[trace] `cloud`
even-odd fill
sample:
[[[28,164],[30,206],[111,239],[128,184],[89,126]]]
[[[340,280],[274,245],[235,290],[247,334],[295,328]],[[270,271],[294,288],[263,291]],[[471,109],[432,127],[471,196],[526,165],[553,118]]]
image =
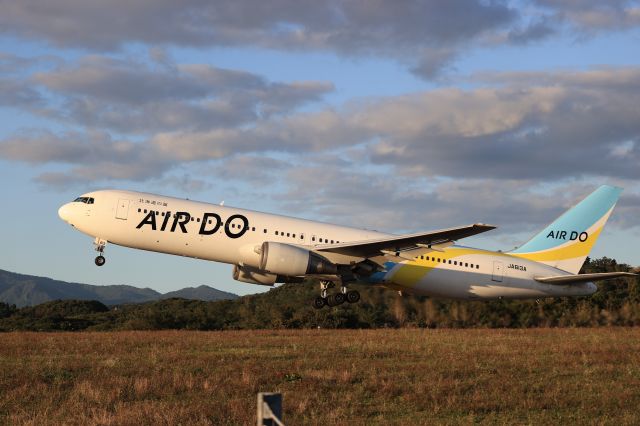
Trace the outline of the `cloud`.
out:
[[[202,131],[223,127],[232,127],[277,115],[287,114],[301,106],[320,101],[328,93],[335,89],[331,83],[321,81],[271,82],[256,74],[199,64],[174,64],[167,59],[158,67],[143,62],[122,60],[96,55],[86,57],[71,65],[62,64],[52,70],[42,71],[24,80],[21,84],[36,87],[31,92],[42,91],[57,100],[48,107],[36,112],[47,117],[93,128],[100,128],[125,133],[144,133],[174,130]]]
[[[167,60],[166,47],[253,47],[291,52],[326,52],[349,57],[383,57],[399,61],[420,77],[431,79],[440,77],[453,66],[454,60],[475,47],[499,44],[525,44],[541,40],[561,31],[564,25],[572,33],[578,35],[602,31],[620,31],[640,26],[640,4],[635,0],[594,1],[554,0],[532,0],[516,7],[508,2],[476,0],[419,0],[396,2],[355,0],[316,2],[302,2],[295,0],[225,0],[207,3],[199,0],[171,1],[142,0],[134,3],[121,0],[93,2],[89,5],[79,0],[51,0],[44,4],[35,0],[16,1],[0,0],[0,27],[5,35],[46,42],[61,48],[80,48],[95,52],[114,52],[131,45],[151,45],[151,55],[159,65]],[[153,79],[141,82],[141,90],[149,86],[159,88],[158,94],[171,95],[170,88]],[[127,97],[127,92],[115,89],[113,96]]]
[[[128,42],[198,46],[254,45],[275,48],[314,48],[362,52],[390,49],[394,46],[415,47],[425,42],[438,43],[466,40],[480,33],[505,24],[514,18],[516,12],[499,3],[470,0],[393,2],[353,0],[349,1],[301,2],[294,0],[279,0],[268,2],[253,0],[230,0],[205,3],[195,0],[179,2],[149,0],[133,3],[120,0],[94,2],[90,5],[78,0],[52,0],[45,5],[36,1],[28,0],[21,2],[3,1],[0,25],[8,32],[24,37],[42,39],[61,46],[84,47],[95,49],[114,49]]]
[[[609,179],[577,180],[569,178],[557,181],[552,184],[522,179],[515,180],[472,178],[448,179],[417,176],[391,176],[387,170],[369,167],[365,170],[332,165],[330,161],[321,161],[319,165],[293,167],[281,178],[287,184],[274,197],[280,212],[356,227],[395,233],[408,233],[480,222],[489,223],[499,227],[480,238],[488,238],[496,249],[510,250],[521,244],[593,191],[602,183],[622,184],[626,189],[610,221],[610,227],[628,230],[639,230],[637,218],[640,213],[640,199],[634,191],[638,190],[637,181],[620,182]]]
[[[318,166],[292,167],[282,179],[288,183],[285,190],[275,196],[283,211],[306,217],[314,217],[328,222],[398,233],[407,233],[481,222],[494,224],[500,228],[494,234],[501,234],[509,250],[556,218],[595,189],[598,185],[590,185],[569,180],[558,182],[552,188],[531,180],[473,179],[448,179],[421,177],[395,176],[391,179],[381,170],[371,170],[364,171],[334,166],[324,162]],[[639,211],[637,207],[631,211],[628,207],[625,218]]]
[[[174,161],[151,151],[142,143],[113,139],[109,134],[102,132],[66,132],[59,135],[48,131],[38,131],[36,132],[26,132],[4,140],[0,145],[0,157],[12,161],[19,161],[34,164],[58,164],[71,166],[70,170],[59,172],[47,172],[36,179],[41,183],[50,183],[54,186],[79,181],[100,181],[113,179],[124,180],[144,180],[161,176],[174,165]]]
[[[557,31],[557,23],[548,18],[546,18],[539,21],[532,23],[525,27],[521,28],[514,28],[509,31],[506,39],[509,43],[517,45],[523,45],[542,40],[554,35]]]
[[[69,95],[80,95],[103,100],[132,105],[154,101],[197,98],[207,95],[209,88],[196,79],[176,73],[171,72],[165,69],[152,71],[141,65],[133,62],[98,56],[90,56],[84,58],[76,65],[72,67],[62,67],[54,71],[39,73],[34,76],[35,81],[52,91]]]
[[[549,180],[572,176],[600,175],[631,179],[640,177],[638,145],[629,143],[640,139],[640,115],[633,105],[639,89],[640,72],[637,68],[576,73],[541,74],[536,77],[525,79],[500,87],[470,90],[444,89],[373,103],[360,115],[359,121],[379,136],[380,140],[372,145],[372,161],[427,175],[458,177],[502,177],[508,179],[536,179]],[[624,158],[616,157],[616,168],[611,168],[610,163],[622,143],[626,150]]]
[[[14,108],[18,108],[29,109],[39,107],[45,104],[43,99],[39,92],[31,87],[25,82],[20,80],[6,79],[0,78],[0,106],[6,106]]]
[[[435,47],[431,48],[425,48],[420,52],[418,61],[411,68],[411,73],[429,80],[435,79],[442,76],[452,64],[459,53],[457,48],[445,47]]]
[[[29,57],[21,56],[5,52],[0,52],[0,71],[4,74],[21,74],[26,72],[37,66],[45,65],[46,66],[52,66],[59,65],[62,61],[61,59],[53,55],[43,55],[35,57]]]
[[[293,166],[285,160],[266,156],[248,155],[234,155],[210,166],[209,174],[225,182],[245,182],[262,187],[266,184],[272,184],[278,180],[277,178]]]
[[[6,34],[23,38],[44,41],[62,48],[81,48],[96,51],[116,51],[129,44],[140,43],[152,46],[225,47],[256,47],[289,51],[319,51],[351,56],[382,56],[412,62],[417,51],[419,56],[415,70],[427,70],[426,75],[432,75],[436,66],[455,56],[451,53],[472,43],[476,37],[500,30],[517,21],[518,13],[501,2],[477,0],[422,0],[397,2],[356,0],[317,2],[302,2],[295,0],[278,0],[266,2],[258,0],[225,0],[208,3],[197,0],[175,1],[144,0],[133,3],[121,0],[93,2],[89,5],[79,0],[50,0],[45,4],[32,0],[16,2],[5,0],[0,3],[0,26]]]
[[[353,127],[336,111],[325,110],[319,112],[305,113],[264,121],[257,121],[254,126],[243,128],[217,129],[205,132],[177,132],[159,133],[150,140],[150,144],[160,152],[178,158],[182,161],[193,161],[214,160],[240,153],[271,152],[293,153],[320,152],[342,146],[347,146],[360,143],[366,130]]]
[[[549,182],[577,178],[638,180],[640,174],[640,112],[636,107],[640,83],[640,71],[637,67],[576,72],[486,74],[474,76],[472,80],[477,87],[471,89],[443,88],[417,93],[349,102],[341,108],[252,118],[241,124],[232,121],[220,122],[214,129],[192,130],[186,123],[181,130],[166,132],[159,131],[140,138],[116,138],[106,131],[85,131],[22,133],[0,142],[0,158],[37,164],[62,163],[70,167],[65,173],[87,179],[159,179],[180,166],[229,161],[240,169],[265,168],[265,173],[278,168],[278,161],[286,155],[288,163],[300,161],[313,167],[321,157],[334,155],[340,159],[342,168],[374,168],[383,180],[388,173],[408,178],[523,181]],[[286,105],[289,94],[285,93],[277,103]],[[299,86],[288,84],[295,91]],[[381,184],[380,191],[389,191]]]
[[[640,80],[640,69],[610,69],[575,73],[540,73],[529,75],[508,74],[503,77],[507,84],[466,90],[447,88],[400,96],[375,99],[349,104],[342,109],[301,114],[257,123],[252,127],[201,132],[177,132],[156,135],[151,143],[162,152],[173,152],[183,161],[224,158],[234,153],[269,152],[304,153],[325,152],[351,146],[362,146],[362,162],[392,166],[400,174],[465,178],[487,178],[556,180],[573,176],[607,176],[631,179],[640,177],[638,166],[640,158],[640,114],[635,106]],[[616,161],[616,167],[611,169],[609,161]]]
[[[595,0],[584,0],[580,1],[570,0],[535,0],[534,3],[550,11],[555,15],[557,19],[565,22],[579,31],[589,33],[607,30],[619,31],[640,26],[640,3],[636,0],[613,0],[604,2]]]

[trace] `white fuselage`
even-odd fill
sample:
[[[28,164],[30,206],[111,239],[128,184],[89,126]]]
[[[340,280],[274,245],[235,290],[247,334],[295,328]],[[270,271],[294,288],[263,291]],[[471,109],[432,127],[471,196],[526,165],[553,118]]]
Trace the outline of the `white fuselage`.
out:
[[[82,195],[96,200],[91,204],[76,202],[66,204],[59,209],[59,216],[80,231],[97,239],[127,247],[257,268],[260,261],[259,247],[265,241],[289,244],[314,249],[340,242],[364,241],[391,235],[377,232],[230,207],[139,192],[115,190],[103,190]],[[385,264],[387,271],[373,274],[366,282],[419,294],[445,298],[469,299],[520,298],[539,298],[553,296],[571,296],[592,294],[597,288],[591,283],[567,286],[545,284],[534,281],[533,276],[563,275],[568,273],[543,264],[500,253],[456,246],[439,251],[411,260],[392,258]],[[341,262],[340,256],[322,252],[332,261]]]

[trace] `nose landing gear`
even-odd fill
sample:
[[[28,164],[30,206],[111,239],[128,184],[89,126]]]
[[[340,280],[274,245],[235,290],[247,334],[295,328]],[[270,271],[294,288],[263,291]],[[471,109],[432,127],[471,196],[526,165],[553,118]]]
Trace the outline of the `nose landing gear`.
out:
[[[320,309],[326,306],[332,307],[341,305],[346,302],[349,303],[357,303],[360,299],[360,294],[357,290],[348,291],[346,285],[341,285],[340,291],[334,294],[328,295],[328,289],[336,285],[330,281],[320,281],[321,291],[321,295],[315,298],[312,305],[315,309]]]
[[[99,254],[95,259],[95,264],[98,266],[102,266],[106,263],[106,259],[103,255],[105,247],[107,243],[107,241],[102,239],[98,237],[94,240],[95,249]]]

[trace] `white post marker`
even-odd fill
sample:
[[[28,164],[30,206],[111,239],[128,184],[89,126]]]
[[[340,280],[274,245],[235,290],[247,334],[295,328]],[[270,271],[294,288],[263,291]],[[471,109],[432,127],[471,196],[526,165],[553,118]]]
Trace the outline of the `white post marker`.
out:
[[[284,426],[282,419],[282,395],[279,393],[274,393],[263,392],[258,393],[257,404],[257,426]]]

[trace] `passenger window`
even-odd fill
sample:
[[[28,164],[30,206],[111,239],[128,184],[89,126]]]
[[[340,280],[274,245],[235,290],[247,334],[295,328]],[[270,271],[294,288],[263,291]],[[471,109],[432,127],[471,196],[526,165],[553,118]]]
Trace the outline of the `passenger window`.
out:
[[[331,244],[335,243],[334,242],[334,240],[331,240]]]
[[[468,263],[465,263],[465,267],[468,267]]]
[[[267,229],[263,229],[263,233],[267,234],[265,233],[267,233]]]
[[[479,265],[476,265],[476,269],[479,269]]]
[[[286,236],[289,237],[290,237],[290,233],[287,233]]]
[[[314,235],[312,238],[312,241],[316,242],[314,241],[316,241],[316,237]]]
[[[275,235],[279,235],[278,231],[275,231]]]
[[[451,264],[453,262],[450,260],[449,259],[448,264]]]

